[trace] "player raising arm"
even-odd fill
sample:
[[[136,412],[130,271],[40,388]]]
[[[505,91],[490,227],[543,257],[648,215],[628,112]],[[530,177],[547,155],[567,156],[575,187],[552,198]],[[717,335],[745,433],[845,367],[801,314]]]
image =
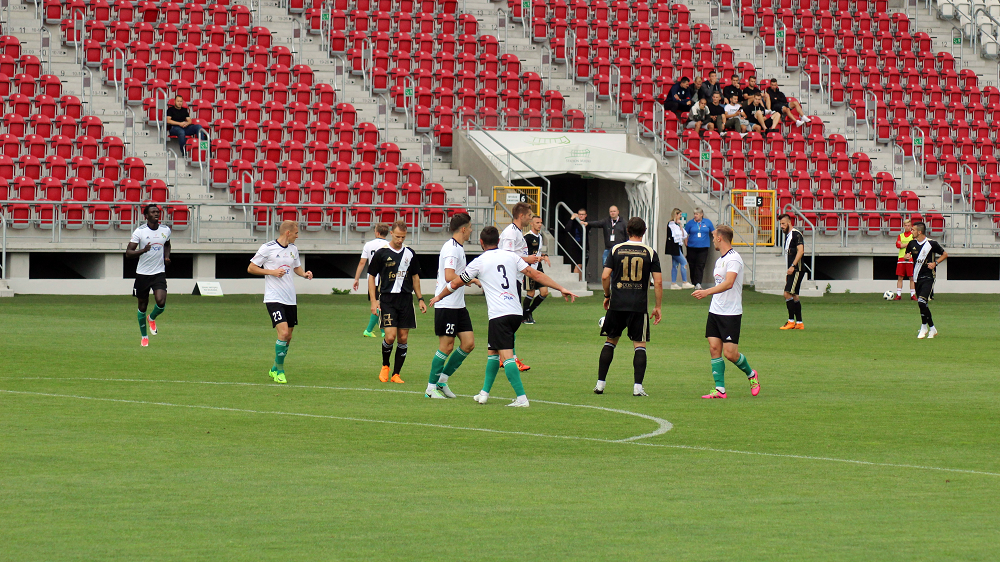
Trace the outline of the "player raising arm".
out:
[[[157,334],[155,318],[164,311],[167,292],[165,268],[170,262],[170,228],[159,223],[160,209],[154,204],[145,205],[144,212],[148,222],[134,231],[125,252],[127,258],[139,257],[133,291],[138,301],[138,319],[140,330],[142,347],[148,347],[147,324],[147,312],[149,292],[153,291],[155,302],[154,310],[148,316],[149,332],[152,336]]]
[[[272,325],[277,331],[277,340],[275,344],[275,359],[269,374],[276,383],[287,383],[284,371],[284,361],[287,355],[294,328],[297,324],[297,302],[294,281],[290,273],[312,280],[313,276],[311,271],[305,271],[301,263],[298,250],[294,243],[300,231],[295,221],[284,221],[280,224],[278,238],[261,246],[248,266],[248,274],[264,276],[265,285],[264,302],[272,321]]]
[[[489,317],[487,364],[483,390],[473,398],[480,404],[485,404],[501,365],[517,396],[509,406],[518,407],[528,407],[529,403],[520,378],[520,372],[513,356],[514,336],[523,319],[523,310],[517,293],[516,276],[520,272],[539,284],[550,287],[562,293],[567,300],[574,301],[577,296],[559,285],[547,275],[532,268],[516,253],[498,249],[500,234],[496,227],[488,226],[481,231],[480,243],[484,253],[467,265],[464,272],[443,287],[440,293],[431,300],[432,306],[455,291],[479,278],[486,297]]]
[[[607,375],[619,339],[626,328],[634,347],[633,365],[634,369],[633,396],[647,396],[643,384],[647,364],[646,345],[649,340],[648,290],[652,280],[656,302],[652,315],[655,325],[661,322],[662,290],[662,277],[659,259],[655,251],[641,241],[647,229],[645,223],[640,217],[632,217],[626,226],[627,241],[617,244],[611,249],[603,268],[604,307],[607,311],[602,327],[601,335],[608,337],[600,353],[598,379],[594,392],[603,395]]]
[[[724,380],[725,364],[723,355],[746,374],[750,383],[752,396],[757,396],[760,389],[757,372],[750,367],[745,357],[738,349],[742,315],[742,291],[744,276],[744,264],[740,255],[732,248],[733,230],[730,226],[720,225],[714,233],[714,243],[721,256],[715,264],[714,273],[715,287],[693,291],[692,296],[699,300],[711,295],[712,299],[706,329],[706,334],[710,347],[712,374],[715,384],[715,391],[701,397],[708,399],[726,399]]]

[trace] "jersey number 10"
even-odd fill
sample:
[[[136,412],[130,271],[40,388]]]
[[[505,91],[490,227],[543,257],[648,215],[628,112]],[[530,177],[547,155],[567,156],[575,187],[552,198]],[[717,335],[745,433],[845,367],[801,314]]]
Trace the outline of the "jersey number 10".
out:
[[[641,281],[643,276],[643,258],[639,257],[626,257],[622,259],[622,268],[621,281]]]

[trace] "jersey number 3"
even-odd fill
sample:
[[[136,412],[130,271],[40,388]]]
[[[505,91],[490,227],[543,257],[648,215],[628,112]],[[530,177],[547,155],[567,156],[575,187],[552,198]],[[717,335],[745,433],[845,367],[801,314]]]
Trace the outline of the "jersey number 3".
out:
[[[622,268],[621,281],[641,281],[643,276],[643,258],[639,257],[626,257],[622,259]]]
[[[507,274],[505,266],[501,264],[497,266],[498,273],[499,271],[503,277],[504,281],[501,287],[506,290],[510,288],[509,280]]]

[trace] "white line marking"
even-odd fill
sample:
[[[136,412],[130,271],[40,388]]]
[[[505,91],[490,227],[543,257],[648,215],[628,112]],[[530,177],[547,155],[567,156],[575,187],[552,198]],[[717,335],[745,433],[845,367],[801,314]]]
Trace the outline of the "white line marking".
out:
[[[228,386],[245,386],[279,388],[321,389],[343,391],[386,392],[423,395],[422,392],[397,389],[391,389],[340,387],[305,385],[284,385],[278,386],[274,384],[241,382],[165,380],[101,378],[77,377],[26,377],[22,378],[8,377],[0,377],[0,380],[74,380],[108,382],[137,382],[175,384],[202,384]],[[657,424],[657,428],[651,432],[616,440],[596,439],[600,441],[612,442],[617,441],[626,442],[658,436],[670,431],[674,426],[668,421],[654,416],[624,410],[588,405],[581,405],[533,399],[532,402],[554,405],[592,409],[633,416],[651,421]],[[457,395],[464,397],[471,397],[471,395]],[[503,401],[503,397],[495,397]],[[432,427],[450,427],[448,426],[436,426]]]
[[[196,405],[190,405],[120,399],[9,390],[0,389],[0,393],[76,399],[110,402],[256,414],[277,415],[399,425],[405,425],[500,434],[618,444],[742,455],[842,463],[863,466],[910,469],[1000,477],[1000,473],[963,469],[895,463],[886,463],[827,457],[748,451],[687,445],[636,442],[634,439],[663,434],[672,427],[666,420],[661,420],[669,426],[664,430],[662,425],[656,432],[619,440],[498,430],[483,428],[475,428],[416,422],[404,422],[314,414],[268,411]],[[63,378],[51,377],[32,377],[24,378],[0,377],[0,380],[76,380],[200,384],[279,387],[270,384],[206,381],[173,381],[138,379]],[[420,392],[392,389],[348,388],[298,385],[282,385],[283,387],[418,394]],[[653,417],[626,411],[592,406],[565,404],[569,406],[590,408],[618,412],[658,420]],[[562,403],[537,400],[541,403],[564,405]]]

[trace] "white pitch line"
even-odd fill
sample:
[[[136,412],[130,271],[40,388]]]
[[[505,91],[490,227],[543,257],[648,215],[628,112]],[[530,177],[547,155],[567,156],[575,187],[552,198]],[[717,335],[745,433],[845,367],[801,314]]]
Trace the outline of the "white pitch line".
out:
[[[243,409],[209,406],[180,404],[35,392],[6,390],[0,389],[1,393],[87,400],[144,405],[150,405],[242,413],[289,416],[399,425],[404,425],[536,437],[665,448],[718,453],[843,463],[861,466],[910,469],[1000,477],[1000,473],[963,469],[895,463],[886,463],[829,457],[748,451],[686,445],[637,442],[633,439],[665,433],[669,428],[636,437],[616,440],[584,437],[498,430],[485,428],[475,428],[416,422],[405,422],[313,414]],[[0,377],[0,380],[76,380],[231,385],[242,386],[275,386],[266,384],[252,383],[205,381],[170,381],[139,379],[62,378],[52,377],[30,377],[26,378]],[[392,389],[349,388],[297,385],[284,385],[288,387],[357,391],[390,392],[414,394],[419,392]],[[567,404],[537,400],[542,403],[607,410],[659,420],[653,417],[626,411],[592,406]]]
[[[279,387],[275,384],[242,382],[166,380],[134,379],[72,377],[0,377],[0,380],[74,380],[108,382],[139,382],[173,384],[200,384],[230,386],[247,386],[277,388],[321,389],[343,391],[384,392],[411,394],[423,394],[422,392],[397,389],[361,388],[287,384]],[[588,405],[582,405],[559,402],[531,399],[532,402],[571,407],[592,409],[633,416],[651,421],[657,424],[658,428],[651,432],[618,440],[606,440],[596,439],[600,441],[620,441],[625,442],[659,436],[673,429],[672,423],[664,419],[649,415],[624,410]],[[471,397],[471,395],[457,395],[465,397]]]

